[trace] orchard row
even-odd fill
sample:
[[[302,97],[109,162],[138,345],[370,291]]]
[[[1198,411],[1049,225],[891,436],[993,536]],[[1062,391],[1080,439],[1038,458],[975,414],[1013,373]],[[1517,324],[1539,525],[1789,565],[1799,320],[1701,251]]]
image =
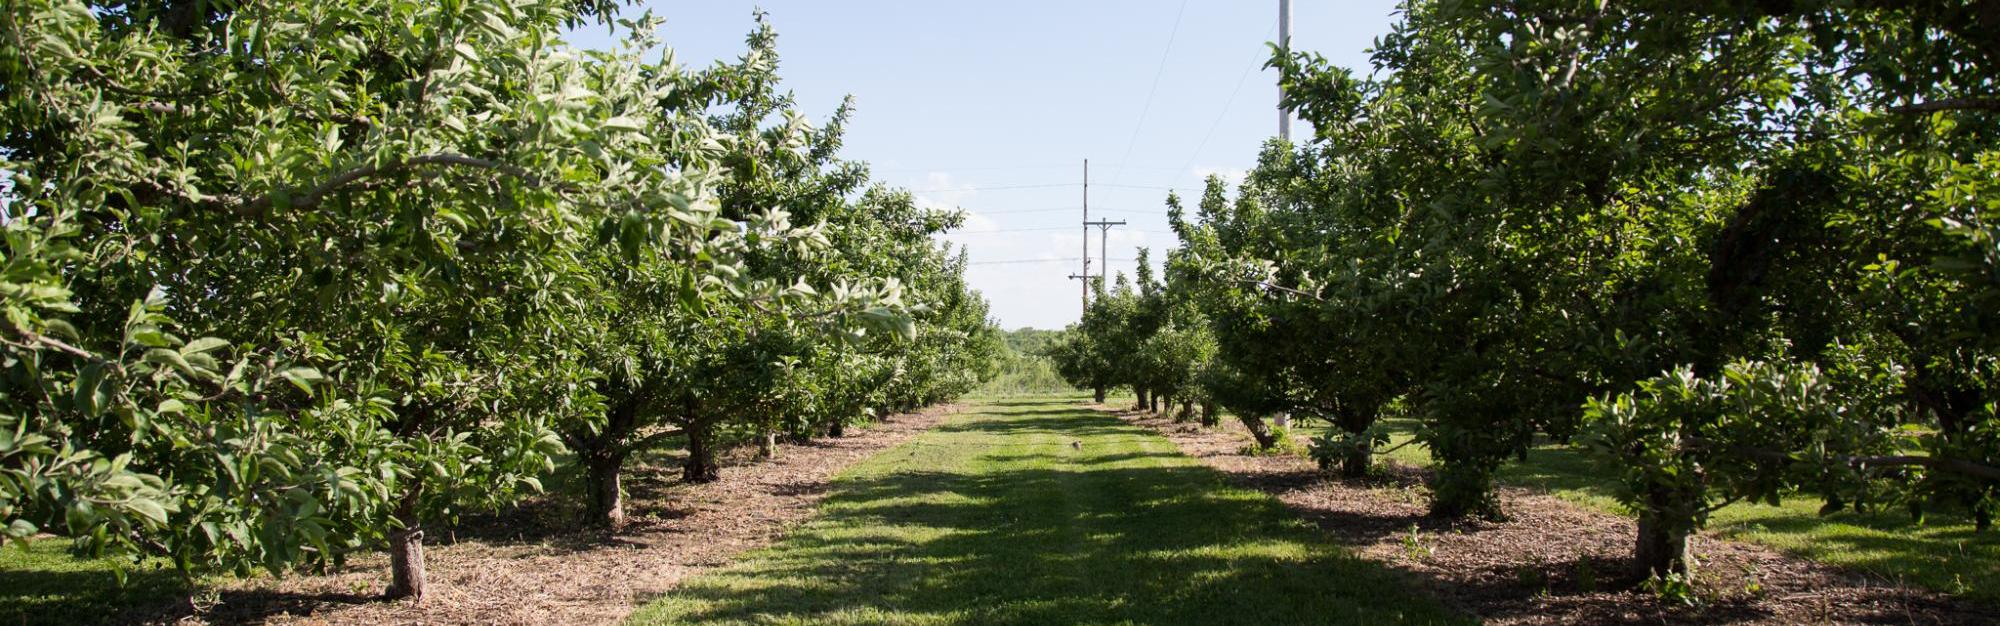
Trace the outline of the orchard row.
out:
[[[962,217],[920,207],[909,193],[871,184],[865,166],[838,157],[847,105],[816,127],[779,87],[773,31],[760,20],[740,59],[687,69],[656,38],[660,19],[618,16],[612,1],[520,0],[261,2],[27,0],[8,3],[0,20],[0,168],[6,172],[0,347],[0,521],[10,539],[46,532],[76,538],[84,552],[167,559],[187,573],[321,568],[386,545],[393,557],[391,596],[423,596],[423,529],[537,493],[562,460],[574,464],[592,524],[622,523],[619,474],[635,453],[684,445],[687,481],[718,480],[718,445],[838,435],[855,423],[948,399],[977,385],[1002,347],[983,300],[964,284],[965,260],[930,239]],[[570,29],[609,27],[624,37],[612,50],[583,50],[563,43]]]
[[[1100,389],[1118,386],[1236,414],[1267,447],[1275,441],[1263,419],[1282,413],[1331,425],[1311,446],[1324,465],[1358,477],[1388,438],[1383,416],[1413,417],[1436,464],[1433,509],[1440,515],[1498,516],[1494,472],[1542,436],[1597,450],[1641,523],[1634,556],[1646,573],[1687,576],[1686,538],[1726,503],[1820,497],[1828,512],[1849,508],[1965,511],[1985,530],[2000,509],[2000,99],[2000,23],[1978,3],[1531,2],[1409,2],[1392,32],[1378,41],[1366,77],[1309,54],[1274,54],[1291,110],[1313,125],[1312,137],[1271,144],[1236,191],[1213,179],[1191,214],[1170,197],[1170,216],[1184,246],[1168,255],[1164,283],[1142,268],[1136,285],[1108,285],[1053,355],[1073,384]]]

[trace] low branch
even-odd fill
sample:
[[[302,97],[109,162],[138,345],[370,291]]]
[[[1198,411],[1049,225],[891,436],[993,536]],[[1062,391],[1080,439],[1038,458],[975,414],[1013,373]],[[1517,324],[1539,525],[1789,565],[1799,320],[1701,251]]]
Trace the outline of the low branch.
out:
[[[0,340],[5,343],[26,350],[37,350],[37,346],[51,348],[84,359],[94,361],[106,360],[94,353],[45,335],[22,329],[16,329],[22,336],[24,342],[19,342]]]
[[[1412,438],[1394,446],[1384,449],[1372,451],[1373,454],[1379,455],[1392,453],[1412,444],[1418,443],[1418,439]]]
[[[1825,458],[1834,462],[1857,468],[1886,467],[1920,467],[1957,473],[1962,475],[2000,481],[2000,468],[1961,460],[1913,455],[1858,456],[1835,454]],[[1698,437],[1691,437],[1686,440],[1690,446],[1711,448],[1773,461],[1790,462],[1795,461],[1791,455],[1780,451],[1719,445],[1714,441]]]
[[[1964,97],[1937,100],[1889,108],[1890,112],[1900,114],[1920,114],[1941,111],[1964,110],[2000,111],[2000,98],[1990,97]]]
[[[374,126],[373,120],[365,116],[337,113],[325,115],[311,112],[292,110],[290,114],[308,121],[329,121],[356,128],[361,131],[371,130]],[[195,113],[191,108],[175,103],[154,100],[139,102],[129,106],[141,111],[169,115],[191,115]]]
[[[686,435],[686,429],[669,429],[653,433],[634,442],[629,448],[634,451],[645,450],[662,443],[671,438]]]
[[[1319,295],[1292,288],[1282,286],[1263,281],[1240,279],[1223,279],[1229,282],[1259,286],[1268,289],[1291,294],[1311,299],[1318,302],[1325,302],[1326,300]]]
[[[382,165],[366,164],[339,173],[290,199],[289,207],[300,209],[308,209],[316,206],[328,196],[354,183],[378,176],[391,175],[417,167],[432,165],[445,165],[471,167],[491,170],[526,181],[531,185],[540,185],[539,178],[521,167],[490,160],[450,153],[439,153],[419,156]],[[276,204],[276,193],[268,193],[257,198],[236,204],[231,208],[234,212],[250,216],[262,215]]]

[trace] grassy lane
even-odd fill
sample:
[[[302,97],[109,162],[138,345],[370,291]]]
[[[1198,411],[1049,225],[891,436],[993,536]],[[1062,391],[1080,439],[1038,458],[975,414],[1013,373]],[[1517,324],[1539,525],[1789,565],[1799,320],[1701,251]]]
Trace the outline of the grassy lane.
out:
[[[630,621],[637,624],[1391,624],[1468,623],[1404,586],[1398,576],[1346,554],[1267,495],[1226,486],[1219,474],[1178,453],[1170,442],[1139,427],[1079,407],[1076,396],[985,400],[938,429],[854,467],[839,479],[818,517],[772,548],[754,553],[737,565],[686,581],[675,593],[637,612]]]

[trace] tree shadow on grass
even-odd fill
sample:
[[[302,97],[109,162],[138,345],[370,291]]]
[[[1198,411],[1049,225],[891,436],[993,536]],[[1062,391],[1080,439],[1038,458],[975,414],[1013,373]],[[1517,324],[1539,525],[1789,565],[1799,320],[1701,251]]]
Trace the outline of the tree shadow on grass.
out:
[[[15,625],[100,624],[122,621],[119,608],[138,605],[157,606],[187,598],[188,588],[178,573],[168,568],[146,565],[134,566],[127,561],[127,580],[121,586],[111,569],[110,560],[76,561],[77,567],[62,569],[12,566],[12,561],[21,555],[7,555],[0,563],[0,624]],[[62,550],[35,544],[32,549],[47,555],[63,554]],[[25,549],[17,545],[10,545],[0,549],[11,552]],[[62,540],[41,539],[35,543],[68,543]]]
[[[1097,623],[1204,624],[1329,624],[1466,623],[1466,619],[1407,589],[1407,577],[1350,556],[1268,496],[1225,486],[1222,475],[1192,463],[1160,464],[1160,458],[1178,455],[1122,449],[1097,455],[1033,454],[979,460],[1044,462],[1052,467],[981,472],[903,471],[845,481],[825,503],[823,516],[756,560],[688,582],[665,600],[634,617],[637,623],[892,622],[1006,624]],[[1068,434],[1092,430],[1121,435],[1133,432],[1103,417],[1071,416],[967,423],[959,432],[997,433],[1054,430]]]
[[[68,569],[0,567],[0,624],[11,626],[155,623],[178,623],[195,616],[204,623],[221,625],[260,624],[279,614],[309,614],[332,605],[377,601],[377,596],[340,593],[298,593],[270,590],[226,590],[196,606],[196,594],[176,570],[156,564],[128,566],[126,582],[120,585],[106,560],[73,560]]]

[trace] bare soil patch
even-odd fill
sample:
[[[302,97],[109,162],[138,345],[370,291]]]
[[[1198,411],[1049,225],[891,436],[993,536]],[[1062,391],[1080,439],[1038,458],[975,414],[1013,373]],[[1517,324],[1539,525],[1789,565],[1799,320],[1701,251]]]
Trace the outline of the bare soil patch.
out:
[[[1696,540],[1698,586],[1705,601],[1697,607],[1663,601],[1629,573],[1631,544],[1636,532],[1633,520],[1586,508],[1539,491],[1503,486],[1498,493],[1509,521],[1499,522],[1441,520],[1427,516],[1426,470],[1391,464],[1376,478],[1351,483],[1323,475],[1311,461],[1292,455],[1250,455],[1248,432],[1233,420],[1214,430],[1153,415],[1098,406],[1169,437],[1184,452],[1227,474],[1239,485],[1270,493],[1365,557],[1404,571],[1439,597],[1494,625],[1598,624],[2000,624],[2000,612],[1925,590],[1906,588],[1753,545],[1703,535]]]
[[[814,512],[837,472],[880,451],[906,441],[946,420],[961,407],[948,405],[899,416],[838,438],[783,446],[775,460],[754,461],[752,446],[739,447],[723,454],[723,480],[706,485],[679,482],[677,458],[630,470],[626,483],[629,524],[618,533],[576,531],[574,505],[554,497],[500,515],[466,520],[455,531],[434,530],[427,549],[430,595],[422,604],[378,601],[375,596],[389,580],[387,557],[378,554],[357,559],[342,571],[321,575],[239,581],[220,590],[220,602],[197,612],[184,607],[130,616],[139,623],[224,624],[597,624],[619,622],[637,606],[673,588],[682,578],[725,563],[744,551],[769,544]]]

